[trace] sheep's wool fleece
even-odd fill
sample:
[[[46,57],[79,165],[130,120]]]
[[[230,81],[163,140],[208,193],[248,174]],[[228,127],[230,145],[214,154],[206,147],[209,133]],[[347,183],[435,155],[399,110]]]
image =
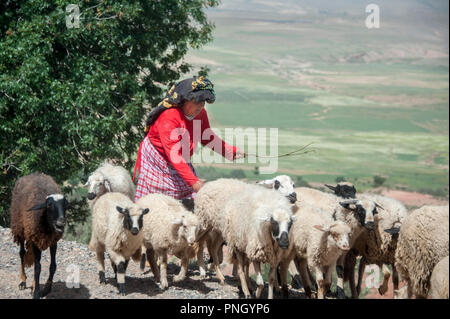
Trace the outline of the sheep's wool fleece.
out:
[[[388,234],[384,230],[401,226],[407,216],[407,210],[403,204],[394,199],[374,194],[363,194],[362,199],[366,196],[382,206],[385,209],[377,208],[378,214],[375,218],[375,226],[373,231],[364,230],[355,243],[355,247],[367,260],[368,264],[377,264],[381,263],[392,264],[395,262],[395,252],[397,245],[397,240],[393,239],[392,235]]]
[[[430,282],[431,286],[431,293],[430,295],[432,299],[449,299],[449,256],[447,256],[438,263],[434,268],[431,278]]]
[[[287,198],[276,191],[263,188],[257,185],[252,185],[246,184],[246,187],[228,202],[225,207],[226,225],[225,224],[224,238],[230,250],[229,258],[233,258],[231,251],[236,251],[244,253],[250,260],[269,263],[276,264],[281,256],[281,249],[272,237],[270,229],[270,222],[261,220],[264,218],[269,219],[273,212],[277,210],[285,211],[286,216],[292,217],[291,206]]]
[[[105,244],[106,248],[121,253],[126,260],[131,257],[141,245],[143,236],[141,231],[136,235],[132,235],[129,231],[124,229],[123,224],[124,215],[117,211],[116,206],[129,209],[130,216],[140,215],[142,212],[127,196],[121,193],[110,192],[105,194],[98,199],[93,207],[92,224],[92,229],[93,235],[91,241],[91,245],[94,249],[97,243]]]
[[[336,261],[342,252],[336,245],[334,241],[324,232],[313,227],[316,226],[320,226],[327,227],[336,222],[332,218],[332,217],[320,212],[319,208],[308,205],[300,205],[296,215],[297,219],[293,224],[290,233],[290,245],[294,251],[296,256],[307,259],[310,266],[329,266],[336,262]],[[350,232],[350,228],[344,224],[336,227],[345,232]]]
[[[440,260],[449,255],[449,206],[425,206],[412,212],[405,220],[400,231],[396,255],[396,260],[395,265],[402,279],[410,280],[413,293],[417,296],[426,297],[428,293],[430,282],[430,277],[433,269]]]
[[[236,179],[219,179],[214,181],[208,182],[204,185],[196,195],[194,200],[195,206],[195,214],[199,217],[204,229],[211,227],[215,230],[222,231],[225,226],[224,206],[227,203],[249,185]]]
[[[185,238],[179,238],[178,233],[173,229],[179,229],[171,222],[180,218],[184,215],[188,224],[194,225],[199,223],[198,218],[184,207],[179,200],[177,200],[169,196],[162,194],[153,193],[140,198],[136,203],[137,205],[149,208],[149,213],[144,216],[143,225],[144,244],[148,247],[152,247],[155,251],[166,250],[172,254],[177,254],[187,248],[187,243]]]

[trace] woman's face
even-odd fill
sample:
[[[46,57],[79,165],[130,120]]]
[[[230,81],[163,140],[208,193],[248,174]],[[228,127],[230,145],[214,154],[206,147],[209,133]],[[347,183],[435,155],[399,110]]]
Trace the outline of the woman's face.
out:
[[[198,115],[202,110],[204,108],[205,102],[206,101],[198,102],[198,103],[194,101],[186,101],[183,106],[182,109],[185,115],[191,117],[193,116],[194,117]]]

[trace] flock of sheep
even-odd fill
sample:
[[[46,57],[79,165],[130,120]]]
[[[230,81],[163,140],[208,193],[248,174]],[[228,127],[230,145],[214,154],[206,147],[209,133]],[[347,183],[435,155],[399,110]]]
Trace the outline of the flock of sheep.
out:
[[[206,247],[213,267],[221,285],[226,281],[219,266],[224,259],[222,245],[227,244],[227,261],[233,264],[233,274],[239,277],[239,288],[246,298],[261,297],[264,285],[261,263],[270,265],[268,280],[268,298],[273,298],[274,290],[281,289],[284,297],[288,297],[287,272],[291,275],[293,285],[303,286],[307,297],[324,298],[330,291],[333,269],[337,272],[337,297],[344,298],[344,282],[348,281],[353,299],[359,297],[365,266],[373,263],[383,269],[383,282],[379,289],[380,294],[386,293],[392,270],[395,297],[402,298],[449,298],[449,206],[425,206],[409,213],[401,203],[393,199],[373,194],[357,194],[353,185],[344,182],[335,186],[327,185],[334,193],[328,193],[305,187],[295,188],[291,179],[284,175],[254,184],[232,179],[220,179],[206,183],[196,195],[194,200],[177,200],[163,194],[148,194],[133,204],[135,188],[126,169],[105,162],[90,175],[86,184],[92,217],[92,232],[89,248],[96,252],[99,282],[105,284],[105,252],[108,253],[116,277],[119,294],[125,295],[125,274],[130,258],[141,264],[143,270],[147,261],[161,289],[168,288],[167,271],[168,254],[181,259],[181,269],[173,281],[182,281],[186,276],[190,258],[197,258],[201,278],[207,274],[203,254]],[[67,200],[51,177],[41,173],[35,173],[18,179],[14,188],[11,205],[11,228],[14,239],[20,246],[21,269],[19,289],[26,288],[25,267],[34,266],[33,298],[45,297],[51,290],[53,277],[55,272],[57,243],[64,231]],[[41,251],[48,248],[51,253],[50,274],[42,292],[39,287]],[[248,274],[252,263],[256,276],[256,291]],[[355,264],[360,256],[357,280],[355,281]],[[406,284],[399,290],[399,276]]]

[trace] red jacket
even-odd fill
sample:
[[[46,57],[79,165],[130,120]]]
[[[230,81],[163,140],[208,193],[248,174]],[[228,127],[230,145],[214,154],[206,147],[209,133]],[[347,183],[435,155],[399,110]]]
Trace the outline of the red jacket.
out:
[[[190,186],[196,183],[198,179],[187,164],[196,149],[198,142],[213,149],[217,153],[232,161],[236,154],[236,147],[226,143],[211,131],[206,109],[203,109],[191,122],[187,119],[180,108],[173,107],[161,113],[157,119],[150,128],[148,135],[151,143],[158,151],[174,168],[186,182]],[[207,145],[212,142],[213,145]]]

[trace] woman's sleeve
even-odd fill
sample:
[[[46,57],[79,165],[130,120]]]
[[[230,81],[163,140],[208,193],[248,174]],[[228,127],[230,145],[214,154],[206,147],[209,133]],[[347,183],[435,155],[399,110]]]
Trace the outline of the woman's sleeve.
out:
[[[182,141],[182,136],[179,127],[179,121],[175,118],[168,117],[158,122],[157,128],[159,132],[159,136],[166,156],[165,157],[174,168],[186,182],[190,186],[194,185],[199,179],[193,172],[182,156],[182,143],[186,143],[187,150],[187,155],[190,156],[189,145],[189,140],[185,141]]]
[[[201,144],[210,148],[217,153],[229,160],[233,160],[235,156],[237,151],[237,147],[230,145],[224,141],[214,133],[210,127],[209,120],[205,109],[202,118],[202,133]]]

